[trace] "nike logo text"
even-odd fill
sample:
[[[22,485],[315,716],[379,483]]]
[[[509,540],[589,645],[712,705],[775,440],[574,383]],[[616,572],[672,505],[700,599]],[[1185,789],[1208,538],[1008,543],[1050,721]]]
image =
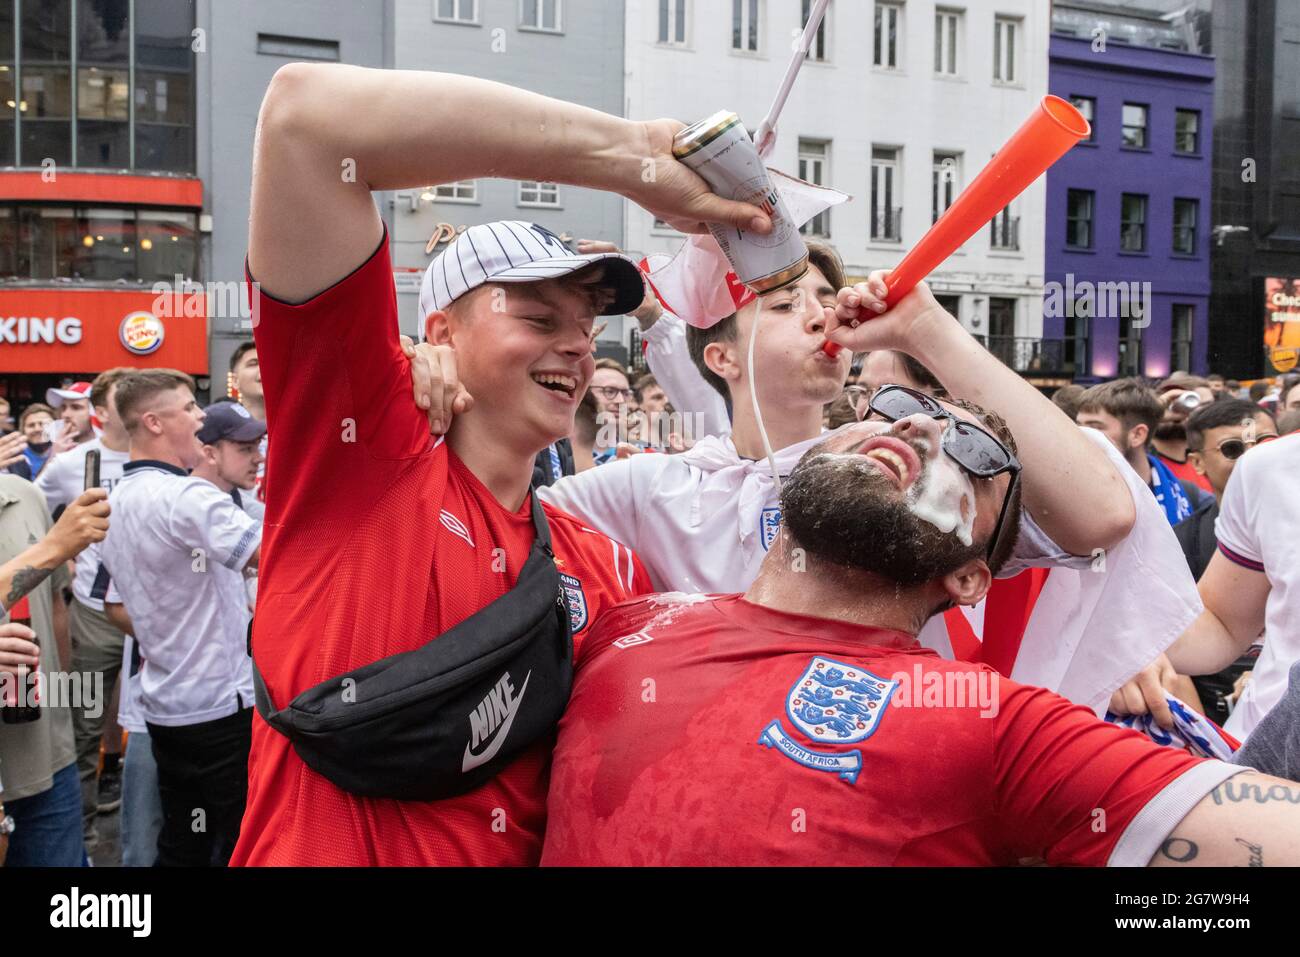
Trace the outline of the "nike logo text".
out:
[[[524,695],[531,675],[531,670],[526,676],[517,696],[515,697],[508,670],[501,677],[474,711],[470,713],[471,740],[467,745],[463,760],[462,771],[467,772],[489,761],[497,754],[507,737]],[[495,736],[482,753],[475,754],[473,750],[490,737]]]

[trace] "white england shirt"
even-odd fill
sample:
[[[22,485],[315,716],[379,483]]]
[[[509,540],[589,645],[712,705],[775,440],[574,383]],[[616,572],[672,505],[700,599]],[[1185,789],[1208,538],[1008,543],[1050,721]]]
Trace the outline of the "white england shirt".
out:
[[[1101,434],[1085,428],[1084,433],[1102,448],[1127,481],[1139,516],[1127,539],[1101,557],[1067,555],[1024,513],[1016,550],[1002,575],[1009,576],[1032,566],[1053,568],[1028,624],[1012,677],[1021,682],[1045,687],[1099,711],[1111,693],[1174,641],[1200,611],[1199,597],[1176,538],[1148,490]],[[780,504],[767,462],[741,459],[729,438],[709,437],[682,455],[644,453],[569,477],[537,492],[544,499],[637,551],[657,590],[707,594],[744,592],[752,583],[780,525]],[[935,617],[919,634],[921,643],[948,657],[953,655],[942,617]],[[819,436],[775,453],[779,473],[786,477],[806,451],[825,437]]]
[[[166,463],[139,460],[127,464],[124,477],[110,497],[113,515],[109,534],[101,545],[100,555],[111,579],[106,601],[122,603],[131,617],[143,664],[140,670],[140,716],[147,722],[167,726],[190,725],[225,717],[253,704],[251,663],[246,651],[246,630],[250,618],[241,570],[261,545],[262,526],[216,486]]]
[[[87,453],[93,448],[101,453],[100,486],[110,493],[122,478],[124,467],[129,459],[129,453],[115,451],[103,446],[101,438],[95,438],[58,455],[50,460],[34,482],[45,496],[51,515],[59,508],[68,506],[84,492],[84,473]],[[72,585],[73,594],[80,603],[97,611],[102,611],[105,582],[96,580],[98,561],[92,560],[84,550],[75,558],[75,572]]]
[[[1300,495],[1296,478],[1300,475],[1300,436],[1290,435],[1252,449],[1238,461],[1224,492],[1215,528],[1220,554],[1237,564],[1264,573],[1270,585],[1265,612],[1265,641],[1251,677],[1224,727],[1229,733],[1244,740],[1286,692],[1289,667],[1300,658],[1300,530]]]

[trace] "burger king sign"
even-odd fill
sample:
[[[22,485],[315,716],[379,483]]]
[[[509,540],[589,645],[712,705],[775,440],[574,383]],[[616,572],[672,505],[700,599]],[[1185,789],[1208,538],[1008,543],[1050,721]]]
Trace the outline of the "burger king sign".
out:
[[[162,321],[150,312],[144,311],[136,311],[128,314],[123,319],[119,328],[119,337],[123,346],[134,355],[143,356],[156,352],[163,344],[165,331]]]

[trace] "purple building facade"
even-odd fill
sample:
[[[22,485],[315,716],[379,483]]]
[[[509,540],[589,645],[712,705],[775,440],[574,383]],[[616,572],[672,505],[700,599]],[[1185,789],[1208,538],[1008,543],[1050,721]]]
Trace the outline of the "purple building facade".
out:
[[[1063,340],[1064,370],[1083,383],[1130,375],[1162,378],[1177,368],[1206,373],[1209,320],[1214,59],[1206,55],[1110,42],[1097,52],[1091,39],[1054,34],[1050,42],[1049,91],[1078,105],[1094,127],[1091,140],[1076,146],[1048,171],[1043,339]]]

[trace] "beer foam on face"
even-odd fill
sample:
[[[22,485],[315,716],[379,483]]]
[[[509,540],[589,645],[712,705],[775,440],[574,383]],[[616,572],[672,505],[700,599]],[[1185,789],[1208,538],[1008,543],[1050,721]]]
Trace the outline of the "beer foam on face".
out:
[[[976,514],[974,488],[966,472],[943,453],[932,460],[928,460],[928,466],[922,479],[912,486],[905,499],[906,505],[913,514],[947,534],[954,534],[963,545],[970,546],[973,540],[973,527]],[[923,458],[929,453],[922,452]]]

